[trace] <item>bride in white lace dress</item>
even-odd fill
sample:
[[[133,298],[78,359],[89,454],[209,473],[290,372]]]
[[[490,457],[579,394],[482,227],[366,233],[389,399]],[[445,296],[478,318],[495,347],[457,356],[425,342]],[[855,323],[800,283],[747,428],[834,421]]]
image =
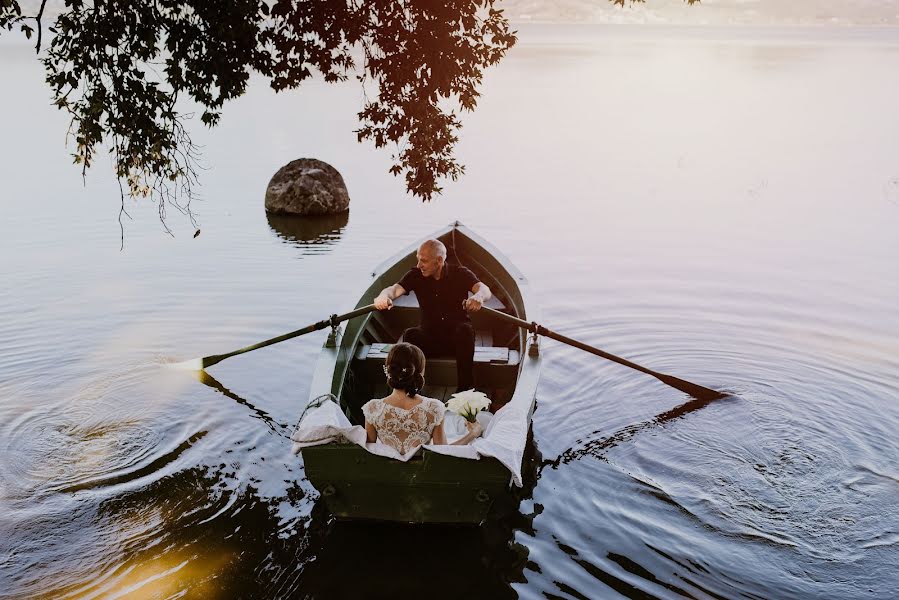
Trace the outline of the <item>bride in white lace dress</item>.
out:
[[[371,400],[362,407],[368,443],[379,440],[404,455],[414,451],[421,445],[431,442],[440,445],[447,444],[443,425],[445,406],[441,401],[422,396],[418,393],[424,385],[425,356],[417,346],[406,343],[397,343],[390,349],[384,368],[388,383],[393,392],[385,398]],[[465,422],[469,431],[452,445],[461,445],[469,443],[481,434],[481,424]]]

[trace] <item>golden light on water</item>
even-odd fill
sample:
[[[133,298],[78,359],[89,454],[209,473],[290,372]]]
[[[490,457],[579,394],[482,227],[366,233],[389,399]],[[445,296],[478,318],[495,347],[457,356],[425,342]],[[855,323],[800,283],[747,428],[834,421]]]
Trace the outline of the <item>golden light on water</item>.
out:
[[[228,597],[227,593],[222,594],[220,588],[213,584],[218,574],[233,560],[234,554],[227,552],[214,555],[198,556],[188,548],[144,561],[139,560],[117,566],[114,574],[97,583],[93,583],[62,596],[62,598],[82,599],[103,598],[111,599],[126,598],[133,600],[179,597],[189,590],[195,597],[209,598]]]

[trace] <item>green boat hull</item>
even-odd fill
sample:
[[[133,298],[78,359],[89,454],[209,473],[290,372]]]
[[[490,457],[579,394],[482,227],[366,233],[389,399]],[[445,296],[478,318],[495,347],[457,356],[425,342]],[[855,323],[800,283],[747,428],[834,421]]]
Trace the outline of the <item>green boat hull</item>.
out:
[[[475,461],[428,452],[405,463],[371,454],[356,445],[328,445],[308,448],[303,451],[308,479],[320,492],[330,512],[338,518],[395,521],[411,523],[481,523],[495,507],[504,506],[511,495],[509,471],[496,459],[486,458]]]
[[[319,492],[328,510],[339,519],[359,519],[417,523],[476,524],[516,504],[517,491],[509,470],[497,460],[486,456],[474,461],[440,454],[424,449],[408,463],[375,455],[356,445],[331,443],[302,449],[306,477]],[[369,399],[389,394],[379,367],[384,361],[376,350],[379,343],[394,343],[404,328],[418,324],[418,306],[406,296],[391,311],[377,312],[349,322],[337,341],[325,343],[317,364],[309,399],[332,393],[353,423],[362,425],[361,405]],[[533,411],[541,360],[539,354],[527,353],[525,333],[475,312],[472,321],[479,335],[490,348],[481,348],[485,361],[475,365],[476,384],[499,403],[513,402],[528,409],[528,422]],[[459,258],[492,288],[495,306],[520,318],[534,320],[538,317],[528,300],[527,282],[514,266],[490,245],[457,223],[430,236],[443,240]],[[373,280],[356,306],[368,305],[383,288],[399,280],[403,273],[414,265],[417,243],[387,261],[372,273]],[[455,369],[453,361],[429,358],[426,374],[428,383],[422,394],[445,400],[455,391]],[[505,362],[488,359],[497,348],[509,351]]]

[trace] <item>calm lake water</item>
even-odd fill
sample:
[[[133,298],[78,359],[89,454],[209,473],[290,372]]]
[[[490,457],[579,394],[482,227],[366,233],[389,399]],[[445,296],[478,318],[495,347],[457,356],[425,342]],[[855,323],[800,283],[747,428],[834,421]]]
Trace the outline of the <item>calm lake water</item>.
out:
[[[416,202],[388,172],[390,155],[356,143],[353,131],[362,95],[356,87],[315,84],[276,97],[260,82],[226,110],[219,129],[194,133],[204,148],[200,235],[171,209],[174,239],[162,232],[152,205],[130,204],[123,252],[119,252],[118,189],[103,158],[83,183],[64,146],[67,120],[52,107],[31,47],[5,40],[0,47],[0,191],[0,598],[371,597],[674,598],[895,598],[899,585],[899,31],[888,29],[660,29],[532,26],[520,29],[520,44],[486,78],[479,110],[467,117],[458,150],[468,173],[431,204]],[[516,516],[475,529],[343,525],[330,522],[290,449],[289,434],[304,405],[323,332],[222,362],[209,370],[218,384],[166,368],[164,362],[229,351],[353,308],[373,266],[408,244],[457,218],[495,244],[531,279],[547,327],[659,370],[735,394],[722,401],[669,414],[690,399],[651,378],[548,340],[533,433],[543,462],[529,480],[533,489]],[[353,201],[348,219],[308,228],[267,220],[262,201],[268,178],[285,162],[305,155],[326,160],[343,172]]]

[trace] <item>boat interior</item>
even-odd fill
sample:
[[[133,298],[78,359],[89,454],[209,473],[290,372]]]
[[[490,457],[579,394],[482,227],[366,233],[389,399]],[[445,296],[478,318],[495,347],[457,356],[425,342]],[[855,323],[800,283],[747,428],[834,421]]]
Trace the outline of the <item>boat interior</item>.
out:
[[[352,352],[341,394],[341,401],[351,420],[358,424],[363,423],[361,406],[370,399],[386,396],[391,392],[386,384],[383,367],[391,345],[400,340],[405,329],[419,325],[419,304],[413,292],[395,300],[393,308],[388,311],[375,311],[368,316]],[[526,337],[518,328],[481,311],[470,314],[475,330],[474,385],[491,399],[491,411],[495,412],[511,399],[515,387]],[[492,274],[480,267],[473,257],[467,261],[460,244],[458,255],[450,249],[448,262],[463,265],[473,270],[491,289],[493,296],[485,306],[517,316],[521,316],[516,308],[515,298],[506,291],[513,284],[501,278],[511,279],[505,272]],[[446,402],[457,389],[456,360],[451,356],[428,357],[425,374],[426,384],[421,394]]]

